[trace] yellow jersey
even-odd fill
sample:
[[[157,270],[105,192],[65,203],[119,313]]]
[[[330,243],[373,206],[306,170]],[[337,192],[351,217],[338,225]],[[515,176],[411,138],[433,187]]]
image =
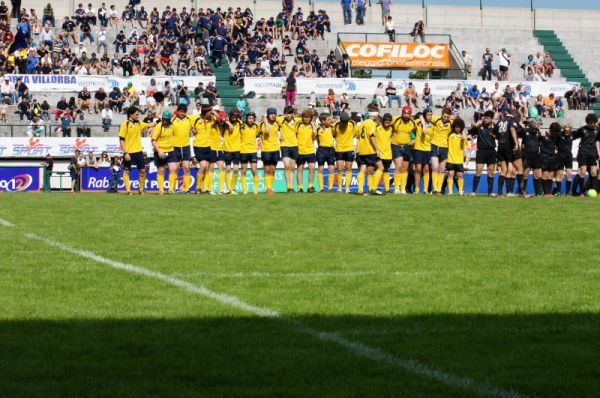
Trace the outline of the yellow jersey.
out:
[[[196,115],[187,115],[186,117],[182,118],[177,117],[173,118],[172,122],[174,137],[173,139],[175,147],[185,147],[190,145],[190,133],[198,116]]]
[[[276,121],[280,124],[281,142],[281,146],[290,147],[299,146],[298,142],[296,130],[299,123],[301,123],[301,118],[296,117],[292,118],[292,120],[288,122],[284,116],[278,116]]]
[[[134,122],[127,120],[121,124],[119,132],[119,137],[124,140],[124,145],[125,151],[129,153],[133,153],[142,152],[143,148],[141,140],[141,136],[144,130],[145,130],[149,127],[147,123],[143,122]]]
[[[257,153],[257,138],[260,134],[260,126],[255,123],[253,125],[245,124],[241,130],[241,149],[240,151],[242,154]]]
[[[227,128],[228,128],[226,124],[220,124],[217,122],[215,122],[212,129],[210,134],[211,150],[218,151],[223,151],[223,136]]]
[[[468,145],[468,141],[462,138],[461,134],[451,133],[448,138],[448,163],[455,164],[464,164],[464,150]]]
[[[363,156],[368,155],[372,155],[376,154],[375,148],[373,146],[370,140],[370,138],[375,136],[375,131],[378,126],[378,124],[372,120],[369,119],[362,123],[359,130],[357,130],[357,136],[358,140],[357,147],[358,155]]]
[[[313,126],[310,124],[299,123],[297,126],[298,153],[301,155],[307,155],[315,153],[314,141],[313,132]]]
[[[451,132],[451,121],[444,123],[441,116],[434,116],[432,119],[432,127],[431,125],[432,133],[431,144],[436,145],[439,147],[446,148],[448,147],[448,137]]]
[[[380,153],[380,158],[383,160],[392,160],[391,142],[391,138],[393,135],[393,129],[392,125],[387,128],[380,124],[375,128],[375,136],[378,149]]]
[[[317,139],[319,147],[333,148],[334,144],[333,135],[332,131],[332,127],[322,128],[324,127],[318,127],[317,132]]]
[[[411,133],[415,133],[416,127],[415,122],[410,118],[407,122],[401,117],[395,117],[392,121],[393,131],[391,143],[395,145],[408,145],[411,141],[410,137]]]
[[[267,131],[267,127],[265,122],[260,122],[260,131],[262,142],[261,151],[272,152],[279,151],[280,147],[279,142],[279,125],[276,120]]]
[[[417,127],[414,148],[416,150],[428,152],[431,151],[431,124],[428,124],[428,130],[426,134],[423,131],[423,126],[420,119],[414,121]]]
[[[360,133],[361,127],[351,120],[347,124],[344,129],[339,121],[334,125],[332,129],[336,144],[336,152],[348,152],[354,150],[354,138],[356,134]]]
[[[237,121],[232,124],[233,128],[231,130],[225,129],[224,134],[224,151],[229,152],[239,152],[241,148],[241,131],[243,127],[243,123],[241,121]]]
[[[169,127],[164,127],[161,122],[154,127],[153,132],[151,138],[152,141],[156,141],[158,148],[163,152],[170,152],[174,151],[173,142],[173,130],[172,123]]]
[[[214,115],[210,115],[210,118],[206,120],[202,118],[196,119],[194,126],[196,133],[194,137],[193,144],[194,147],[202,147],[206,148],[211,146],[211,133],[216,123],[216,118]]]

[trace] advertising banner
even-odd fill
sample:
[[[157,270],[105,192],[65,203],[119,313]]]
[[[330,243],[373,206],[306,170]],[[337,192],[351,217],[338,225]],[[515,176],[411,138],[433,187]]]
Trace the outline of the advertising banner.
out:
[[[122,153],[119,143],[118,137],[94,137],[90,138],[60,137],[9,137],[0,139],[0,158],[8,158],[12,157],[23,158],[41,158],[48,154],[54,157],[67,157],[72,155],[77,148],[84,154],[91,151],[98,155],[100,153],[105,151],[110,155],[118,154]],[[143,149],[150,155],[153,151],[150,138],[144,137],[142,140]]]
[[[41,177],[41,167],[0,167],[0,191],[11,192],[40,191],[42,186]]]
[[[349,57],[351,66],[355,67],[378,68],[391,68],[448,69],[450,65],[449,49],[447,44],[423,43],[368,42],[342,42],[341,45]]]

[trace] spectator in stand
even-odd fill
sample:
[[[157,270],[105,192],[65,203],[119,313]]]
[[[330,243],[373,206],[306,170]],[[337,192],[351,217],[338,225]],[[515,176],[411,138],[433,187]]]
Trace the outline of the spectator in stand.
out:
[[[64,45],[68,44],[69,38],[71,38],[73,42],[73,44],[77,43],[77,39],[75,33],[77,26],[75,22],[73,22],[68,16],[64,18],[64,21],[62,25],[62,35],[64,39]]]
[[[210,81],[204,93],[204,97],[207,98],[209,105],[214,106],[217,102],[217,98],[220,96],[215,86],[213,81]]]
[[[553,73],[553,72],[556,67],[548,53],[546,53],[544,57],[544,62],[545,76],[548,77],[552,77]]]
[[[549,96],[544,99],[544,117],[549,117],[553,118],[557,116],[556,115],[555,96],[552,92]]]
[[[347,93],[343,93],[341,98],[340,99],[340,112],[343,112],[349,110],[349,97]]]
[[[95,102],[94,103],[94,110],[97,115],[104,107],[108,105],[108,96],[104,89],[105,88],[100,87],[98,90],[94,95]]]
[[[50,154],[46,154],[44,160],[40,163],[43,168],[43,192],[51,192],[51,179],[53,168],[54,162],[52,157]]]
[[[388,20],[388,17],[392,16],[391,15],[391,10],[392,0],[380,0],[379,3],[381,5],[382,13],[382,25],[384,25],[385,26]]]
[[[8,99],[3,99],[0,103],[0,121],[5,123],[7,122],[8,108]]]
[[[111,108],[113,111],[117,111],[122,114],[123,108],[124,98],[122,93],[119,91],[118,87],[113,87],[113,89],[109,94],[109,104]]]
[[[42,120],[40,117],[34,116],[32,118],[26,133],[29,137],[41,137],[42,135],[45,131],[44,125]]]
[[[393,101],[396,101],[398,105],[398,108],[401,108],[402,104],[401,103],[401,97],[398,95],[397,90],[394,85],[393,82],[389,81],[385,91],[388,98],[388,106],[391,108],[393,104]]]
[[[93,152],[94,151],[89,151],[87,154],[86,158],[85,156],[85,167],[90,167],[96,169],[98,169],[99,165],[98,166],[98,161]]]
[[[482,63],[483,67],[482,76],[483,80],[492,80],[492,63],[494,58],[492,53],[491,53],[489,48],[486,48],[486,50],[482,57]]]
[[[74,193],[79,190],[78,183],[81,168],[85,166],[85,160],[81,154],[80,150],[75,150],[74,155],[71,159],[69,163],[68,169],[70,173],[71,181],[71,193]]]
[[[343,13],[344,21],[344,25],[347,25],[352,24],[352,15],[351,4],[351,0],[341,0],[342,9]]]
[[[433,108],[433,96],[431,90],[428,83],[425,83],[424,86],[422,95],[422,99],[425,105],[426,103],[428,108]]]
[[[9,18],[8,13],[9,15],[9,10],[4,1],[0,1],[0,22],[9,23]]]
[[[113,112],[109,105],[107,103],[103,108],[101,112],[102,124],[104,132],[108,132],[112,124],[113,116]]]
[[[60,117],[61,125],[62,137],[71,137],[71,132],[72,116],[71,112],[68,108],[67,111],[62,113]]]
[[[296,65],[290,73],[286,79],[285,96],[285,102],[286,106],[291,105],[292,107],[295,103],[296,97],[296,80],[297,70]]]
[[[476,108],[477,102],[478,102],[480,98],[479,98],[481,93],[476,84],[475,84],[468,90],[468,94],[467,103],[472,105],[473,108]]]
[[[541,52],[538,51],[533,59],[533,62],[534,72],[543,76],[546,73],[544,63],[544,58],[541,53]]]
[[[473,59],[471,55],[467,53],[467,51],[466,50],[462,50],[461,54],[465,63],[465,66],[467,70],[467,73],[470,74],[472,73],[472,69]]]
[[[107,42],[108,38],[108,32],[107,30],[103,25],[99,30],[96,35],[97,49],[97,53],[99,54],[106,53],[108,50]]]
[[[378,104],[379,107],[384,108],[387,106],[388,98],[386,94],[386,91],[384,87],[382,82],[379,82],[376,88],[375,92],[374,99]]]
[[[414,25],[413,29],[410,34],[413,38],[413,42],[416,42],[417,38],[418,36],[423,44],[425,42],[424,35],[424,30],[425,26],[423,21],[419,19]]]
[[[355,8],[356,12],[356,24],[359,25],[364,25],[364,17],[366,12],[366,8],[367,4],[365,0],[353,0],[353,7]]]
[[[98,161],[98,167],[110,167],[111,161],[111,160],[106,151],[103,151]]]
[[[510,60],[511,54],[507,52],[505,48],[502,48],[497,54],[499,58],[499,80],[504,81],[510,80],[509,79],[509,75],[508,73],[510,64]]]
[[[409,82],[403,93],[406,105],[410,107],[412,103],[417,109],[419,107],[418,102],[418,95],[414,87],[412,82]]]
[[[392,19],[392,15],[388,16],[386,21],[384,25],[385,25],[385,33],[387,33],[390,41],[395,43],[395,28],[394,23]]]
[[[91,130],[90,128],[83,112],[80,112],[76,122],[76,125],[77,137],[90,137],[91,135]]]
[[[91,98],[91,94],[88,90],[86,86],[84,86],[82,90],[78,94],[77,107],[78,111],[83,112],[85,108],[90,114],[92,111]]]
[[[328,94],[325,98],[324,101],[324,105],[328,108],[331,115],[335,114],[336,97],[333,89],[328,89]]]
[[[14,86],[10,83],[10,79],[7,77],[5,77],[0,85],[0,93],[2,101],[5,102],[7,99],[9,102],[9,104],[13,104],[16,100],[15,99],[15,93]]]
[[[18,105],[18,111],[21,123],[23,121],[24,117],[29,121],[31,121],[31,105],[27,97],[22,97],[21,100]]]
[[[586,110],[589,109],[590,105],[589,97],[583,85],[582,84],[579,88],[577,92],[578,103],[578,109]]]

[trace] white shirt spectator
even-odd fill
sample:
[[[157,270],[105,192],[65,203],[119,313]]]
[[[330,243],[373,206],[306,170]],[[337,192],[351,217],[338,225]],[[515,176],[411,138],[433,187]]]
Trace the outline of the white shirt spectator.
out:
[[[104,119],[113,120],[113,113],[112,109],[108,108],[104,108],[101,112],[101,118]]]
[[[0,93],[5,94],[10,94],[13,92],[14,88],[12,84],[11,84],[9,80],[3,80],[2,84],[0,84]]]
[[[52,41],[53,39],[52,31],[44,29],[40,34],[40,38],[42,42]]]
[[[107,32],[104,28],[97,32],[97,39],[98,43],[106,43],[107,39]]]
[[[509,67],[509,61],[510,55],[506,52],[498,52],[497,55],[498,55],[498,59],[499,65],[505,67]]]
[[[74,52],[79,58],[83,53],[84,52],[88,53],[87,49],[82,45],[84,44],[79,44],[74,50]]]

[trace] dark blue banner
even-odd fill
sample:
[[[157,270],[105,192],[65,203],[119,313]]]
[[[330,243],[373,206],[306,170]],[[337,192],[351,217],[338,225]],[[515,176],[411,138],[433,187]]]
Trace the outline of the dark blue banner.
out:
[[[22,192],[27,191],[39,191],[42,185],[41,180],[41,167],[0,167],[0,191]]]

